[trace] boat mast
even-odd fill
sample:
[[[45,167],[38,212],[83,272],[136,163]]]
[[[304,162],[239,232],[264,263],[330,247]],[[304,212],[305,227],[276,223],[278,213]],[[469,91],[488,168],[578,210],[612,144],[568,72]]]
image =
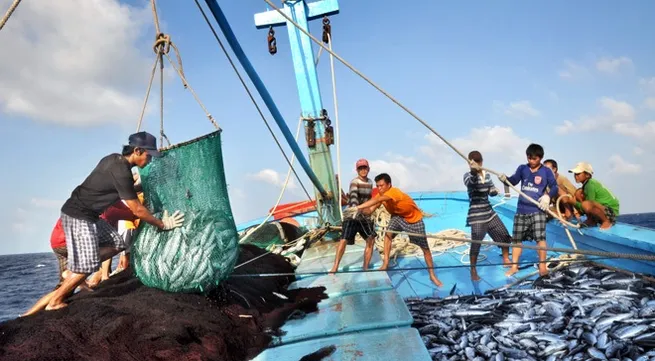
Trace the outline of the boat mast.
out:
[[[322,194],[316,189],[317,207],[321,207],[324,222],[328,222],[333,225],[341,223],[340,211],[341,203],[341,191],[337,186],[330,149],[333,139],[327,113],[323,107],[311,39],[289,22],[276,9],[254,15],[256,28],[268,28],[271,35],[274,27],[286,26],[289,38],[301,108],[301,116],[305,122],[310,165],[323,186],[327,190],[327,194]],[[282,11],[297,22],[304,30],[308,30],[308,22],[315,19],[319,19],[339,12],[338,0],[324,0],[308,3],[304,0],[285,0]],[[271,49],[269,40],[269,49],[273,55],[278,49]]]

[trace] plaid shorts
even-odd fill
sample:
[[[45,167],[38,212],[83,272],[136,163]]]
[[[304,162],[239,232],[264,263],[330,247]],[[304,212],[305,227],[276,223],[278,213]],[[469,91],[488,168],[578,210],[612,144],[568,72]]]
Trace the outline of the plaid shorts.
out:
[[[490,220],[486,222],[471,224],[471,235],[473,240],[479,241],[483,240],[486,234],[488,233],[494,242],[501,243],[511,243],[511,237],[507,229],[498,216],[496,215]],[[479,244],[471,244],[470,249],[470,253],[478,256],[481,245]]]
[[[394,215],[395,216],[391,216],[387,229],[391,231],[424,234],[426,233],[424,224],[423,219],[415,223],[410,223],[406,221],[403,217]],[[429,245],[425,236],[409,236],[409,242],[418,246],[423,249],[429,249]]]
[[[616,216],[612,208],[605,206],[604,207],[604,213],[610,222],[610,223],[615,224],[616,222]]]
[[[99,269],[100,265],[99,252],[99,247],[111,247],[119,249],[125,249],[124,240],[107,222],[101,219],[95,222],[74,218],[62,213],[61,216],[62,224],[66,238],[68,257],[68,269],[72,272],[82,274],[89,274],[94,272]]]
[[[516,214],[514,218],[513,233],[514,233],[513,238],[515,242],[531,241],[546,241],[546,231],[547,217],[545,213],[537,212],[538,213],[526,214]]]
[[[354,244],[357,233],[359,233],[365,240],[376,235],[373,222],[369,219],[359,217],[353,220],[352,218],[344,220],[342,227],[342,239],[345,239],[349,245]]]
[[[62,274],[67,268],[67,248],[65,247],[58,247],[52,249],[58,261],[59,281],[55,288],[56,290],[62,284],[64,279],[63,280]]]

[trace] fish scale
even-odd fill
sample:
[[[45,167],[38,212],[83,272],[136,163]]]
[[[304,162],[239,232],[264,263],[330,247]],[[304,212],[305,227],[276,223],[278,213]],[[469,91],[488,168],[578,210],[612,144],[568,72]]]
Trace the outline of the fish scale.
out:
[[[576,265],[576,269],[565,269],[552,277],[544,277],[532,283],[532,288],[515,290],[510,288],[489,292],[485,295],[448,297],[444,299],[431,298],[427,303],[415,298],[408,301],[412,306],[410,311],[416,319],[420,335],[435,334],[422,338],[435,360],[492,360],[496,361],[515,360],[613,360],[636,359],[644,356],[644,351],[655,347],[655,287],[644,287],[645,282],[637,278],[628,278],[590,264],[583,267]],[[655,358],[655,352],[644,359]]]

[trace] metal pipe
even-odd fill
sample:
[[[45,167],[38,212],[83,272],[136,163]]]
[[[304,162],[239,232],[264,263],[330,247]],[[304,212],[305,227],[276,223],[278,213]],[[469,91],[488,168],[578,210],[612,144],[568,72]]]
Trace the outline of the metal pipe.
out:
[[[227,40],[231,48],[256,88],[279,127],[301,166],[305,171],[316,188],[322,196],[326,197],[327,193],[304,156],[272,98],[270,94],[240,45],[228,22],[216,0],[205,0],[205,1]]]

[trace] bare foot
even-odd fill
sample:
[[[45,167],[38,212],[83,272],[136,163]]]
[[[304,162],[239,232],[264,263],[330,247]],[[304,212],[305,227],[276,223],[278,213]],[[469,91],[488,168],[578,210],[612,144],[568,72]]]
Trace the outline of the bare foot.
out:
[[[512,276],[519,271],[518,266],[517,268],[514,264],[505,274],[507,277],[511,277]]]
[[[547,264],[542,263],[540,264],[539,265],[539,275],[543,277],[544,276],[548,275],[548,269],[546,265]]]
[[[336,270],[338,269],[334,268],[332,269],[327,273],[332,274],[334,274],[338,271]]]
[[[384,265],[384,263],[379,269],[379,271],[386,271],[388,269],[388,265]]]
[[[510,268],[512,266],[511,263],[510,259],[508,258],[503,258],[503,267],[506,268]]]
[[[477,273],[477,270],[473,268],[471,268],[470,272],[471,276],[471,280],[474,281],[479,281],[481,279]]]
[[[610,229],[612,225],[611,222],[607,221],[608,222],[603,222],[600,227],[601,230],[605,230]]]
[[[436,277],[430,277],[431,281],[438,287],[439,287],[443,286],[442,282],[435,276]]]
[[[64,303],[58,303],[60,304],[50,305],[46,306],[45,309],[47,311],[57,310],[60,309],[64,308],[68,306],[68,304]]]

